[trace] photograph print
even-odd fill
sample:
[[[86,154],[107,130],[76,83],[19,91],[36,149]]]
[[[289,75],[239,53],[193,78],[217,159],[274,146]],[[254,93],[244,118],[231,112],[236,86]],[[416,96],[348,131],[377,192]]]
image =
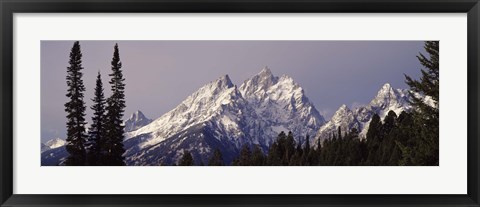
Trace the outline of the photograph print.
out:
[[[41,166],[323,166],[439,166],[439,41],[243,41],[198,41],[194,40],[170,41],[91,41],[41,41]]]

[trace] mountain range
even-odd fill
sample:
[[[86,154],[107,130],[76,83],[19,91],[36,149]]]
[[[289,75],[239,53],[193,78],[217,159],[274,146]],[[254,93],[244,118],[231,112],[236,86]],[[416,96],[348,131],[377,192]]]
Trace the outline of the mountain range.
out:
[[[297,142],[304,144],[306,135],[314,137],[309,140],[313,144],[326,138],[340,126],[345,130],[349,130],[354,127],[360,131],[361,136],[366,134],[371,117],[375,112],[384,118],[389,110],[394,110],[397,114],[402,111],[411,109],[408,103],[408,94],[406,90],[393,89],[389,84],[385,84],[370,103],[352,110],[343,104],[328,122],[324,118],[310,101],[302,87],[286,74],[280,77],[274,76],[269,68],[265,67],[257,74],[244,82],[238,87],[232,83],[228,75],[221,76],[203,86],[189,96],[175,108],[154,120],[147,119],[142,112],[137,111],[125,121],[125,139],[124,144],[126,151],[124,155],[127,165],[171,165],[176,163],[186,151],[190,152],[197,164],[206,164],[215,149],[219,149],[222,153],[224,161],[228,165],[236,157],[243,145],[259,145],[265,152],[276,139],[279,132],[284,131],[292,131]],[[61,151],[57,148],[42,152],[42,165],[54,165],[61,164],[61,154],[65,155],[65,150]]]
[[[350,131],[353,127],[358,130],[360,138],[365,138],[370,120],[374,114],[378,114],[382,120],[384,119],[390,110],[394,111],[398,116],[403,111],[408,111],[412,109],[409,103],[410,97],[408,91],[409,90],[393,89],[390,84],[385,83],[377,93],[377,95],[371,100],[369,104],[352,109],[349,108],[344,104],[335,112],[331,119],[318,130],[315,137],[315,143],[319,140],[323,140],[329,138],[333,133],[337,133],[338,127],[342,127],[343,132]]]

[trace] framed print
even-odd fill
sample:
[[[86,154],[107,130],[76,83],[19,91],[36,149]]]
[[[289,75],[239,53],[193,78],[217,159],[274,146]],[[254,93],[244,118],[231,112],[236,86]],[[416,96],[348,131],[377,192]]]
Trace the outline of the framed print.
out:
[[[479,6],[477,0],[457,1],[320,1],[152,1],[103,1],[2,1],[1,90],[1,206],[136,206],[140,205],[163,206],[272,206],[281,205],[294,206],[417,205],[479,206],[478,57]]]

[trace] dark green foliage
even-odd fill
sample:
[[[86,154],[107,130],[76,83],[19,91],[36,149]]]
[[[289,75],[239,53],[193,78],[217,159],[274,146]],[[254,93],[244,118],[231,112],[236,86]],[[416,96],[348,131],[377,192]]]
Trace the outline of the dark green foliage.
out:
[[[181,159],[178,164],[180,166],[192,166],[194,165],[194,161],[192,156],[190,152],[186,151],[184,151],[184,153]]]
[[[285,152],[284,156],[282,160],[283,165],[289,165],[289,162],[292,156],[294,155],[295,151],[295,143],[293,135],[294,134],[290,131],[286,139],[283,147]]]
[[[400,145],[402,152],[405,156],[405,160],[402,160],[402,164],[408,163],[410,162],[415,165],[439,165],[439,78],[439,41],[426,41],[424,47],[428,55],[426,56],[420,53],[417,57],[424,68],[421,70],[422,76],[419,80],[415,80],[406,75],[406,82],[410,87],[412,94],[417,93],[429,97],[433,100],[433,106],[424,102],[424,98],[420,97],[415,97],[411,103],[415,110],[412,112],[413,118],[415,135],[416,139],[413,140],[414,144],[411,146]]]
[[[380,157],[378,157],[378,152],[383,138],[382,129],[382,124],[380,118],[376,113],[372,118],[371,122],[370,122],[368,131],[367,132],[366,137],[367,143],[366,143],[368,151],[367,156],[367,158],[365,164],[368,165],[378,165],[380,162]]]
[[[85,144],[87,137],[85,130],[85,104],[83,100],[85,88],[82,78],[83,74],[81,71],[83,70],[82,63],[82,55],[80,45],[78,41],[76,41],[73,46],[70,53],[69,67],[67,67],[67,73],[66,80],[68,88],[66,96],[68,97],[69,101],[65,105],[65,110],[67,113],[67,130],[66,149],[69,154],[65,163],[67,165],[72,165],[76,166],[85,164],[86,160],[86,153]]]
[[[284,146],[286,142],[286,136],[284,132],[282,131],[278,136],[276,141],[273,143],[271,145],[268,152],[267,161],[267,165],[274,166],[281,166],[282,164],[282,160],[284,156],[285,153]]]
[[[332,139],[328,139],[324,141],[322,147],[316,150],[321,150],[320,152],[319,165],[336,166],[342,166],[359,165],[365,158],[365,145],[364,141],[359,139],[358,135],[358,131],[356,128],[352,128],[348,133],[346,132],[342,138],[341,133],[341,128],[338,129],[338,134],[340,138],[333,137]]]
[[[304,163],[302,159],[303,159],[303,150],[299,141],[297,145],[297,146],[293,155],[290,159],[289,161],[289,165],[298,166],[303,165],[303,163]]]
[[[105,156],[103,156],[101,161],[103,165],[110,165],[112,166],[125,165],[124,160],[123,153],[125,152],[123,144],[124,135],[123,116],[124,111],[125,107],[125,93],[124,95],[125,85],[123,75],[121,69],[122,65],[119,54],[118,45],[116,44],[114,48],[114,52],[111,64],[112,73],[108,75],[112,78],[110,81],[112,94],[107,100],[107,112],[106,116],[107,122],[107,126],[106,139],[104,144]]]
[[[95,89],[94,96],[92,100],[94,104],[90,107],[93,111],[92,123],[89,129],[88,133],[88,140],[86,144],[87,154],[87,165],[97,165],[101,164],[96,161],[101,159],[104,154],[102,147],[105,139],[106,131],[105,124],[106,126],[105,113],[105,105],[106,101],[104,97],[103,86],[100,72],[98,72]]]
[[[219,149],[215,149],[214,153],[213,154],[208,163],[209,166],[220,166],[224,165],[224,163],[221,151]]]
[[[239,157],[233,161],[233,165],[246,166],[250,166],[252,165],[251,158],[252,154],[248,145],[243,145],[242,149],[241,149]]]
[[[262,166],[266,164],[266,158],[260,146],[256,145],[255,145],[253,149],[251,160],[251,165],[254,166]]]

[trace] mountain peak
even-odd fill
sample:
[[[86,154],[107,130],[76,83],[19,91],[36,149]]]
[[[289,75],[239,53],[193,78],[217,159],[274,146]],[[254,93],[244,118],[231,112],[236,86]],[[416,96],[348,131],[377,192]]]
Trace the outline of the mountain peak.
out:
[[[389,83],[385,83],[382,87],[382,89],[387,89],[387,90],[391,88],[392,88],[390,84]]]
[[[153,121],[149,119],[139,110],[138,110],[131,114],[131,115],[129,119],[124,122],[125,126],[125,128],[124,128],[126,132],[132,131],[142,127]]]
[[[343,116],[351,111],[348,107],[347,105],[343,104],[342,104],[336,112],[335,111],[334,117]]]
[[[259,83],[262,83],[267,85],[270,86],[276,83],[278,78],[279,77],[275,77],[268,66],[266,66],[252,79],[257,79]]]
[[[269,67],[267,66],[266,66],[260,71],[259,75],[264,76],[271,76],[273,75]]]
[[[387,99],[391,97],[394,97],[395,95],[394,89],[392,87],[389,83],[385,83],[379,91],[378,91],[376,96],[374,100],[385,99]]]
[[[60,138],[54,138],[50,140],[45,143],[45,145],[49,147],[51,149],[60,147],[64,145],[65,145],[66,141]]]
[[[130,119],[132,119],[145,118],[145,115],[139,110],[135,111],[130,117]]]
[[[226,74],[220,77],[215,81],[217,86],[223,88],[230,88],[234,86],[228,74]]]

